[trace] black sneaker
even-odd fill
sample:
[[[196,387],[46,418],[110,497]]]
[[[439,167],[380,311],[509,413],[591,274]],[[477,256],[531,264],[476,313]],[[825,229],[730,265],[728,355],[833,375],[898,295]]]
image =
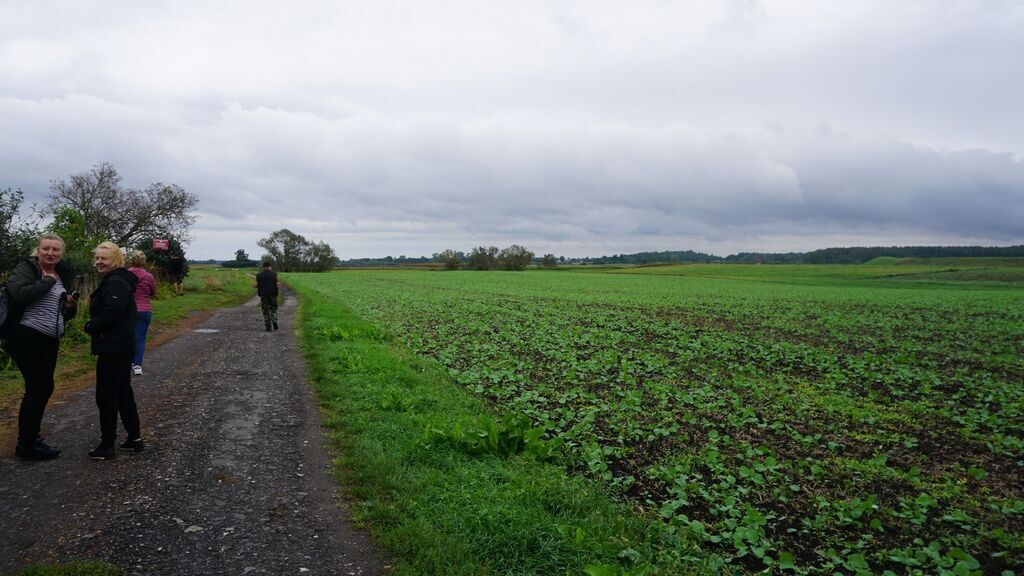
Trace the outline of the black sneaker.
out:
[[[38,439],[30,445],[26,446],[19,444],[16,447],[16,455],[24,460],[46,460],[55,458],[61,454],[61,450],[51,447]]]
[[[113,446],[105,446],[101,444],[89,452],[89,457],[93,459],[107,460],[116,458],[116,453]]]
[[[144,450],[144,444],[143,439],[140,438],[132,440],[127,440],[118,445],[122,449],[140,452]]]

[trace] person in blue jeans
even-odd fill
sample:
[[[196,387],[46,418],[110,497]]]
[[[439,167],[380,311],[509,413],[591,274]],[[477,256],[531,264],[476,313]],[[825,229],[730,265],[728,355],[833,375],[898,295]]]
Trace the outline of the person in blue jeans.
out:
[[[143,375],[142,367],[145,349],[147,332],[152,320],[152,306],[151,299],[157,296],[156,282],[152,274],[146,270],[146,255],[142,252],[137,250],[132,253],[129,262],[130,266],[128,270],[134,274],[138,279],[135,289],[134,296],[137,312],[135,323],[136,342],[132,368],[134,375]]]

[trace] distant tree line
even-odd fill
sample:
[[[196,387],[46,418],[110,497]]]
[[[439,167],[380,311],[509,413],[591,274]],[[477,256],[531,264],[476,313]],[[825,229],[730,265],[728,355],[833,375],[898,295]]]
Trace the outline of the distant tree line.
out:
[[[813,264],[853,264],[866,262],[878,257],[913,258],[966,257],[1024,257],[1024,245],[1006,247],[954,246],[910,246],[906,247],[844,248],[831,248],[816,250],[805,254],[804,263]]]
[[[399,257],[388,256],[380,258],[359,258],[343,260],[339,260],[338,265],[342,267],[382,267],[408,265],[427,264],[433,261],[431,258],[426,256],[416,257],[408,257],[404,255],[397,256]]]
[[[672,251],[652,252],[574,259],[573,262],[583,264],[635,264],[674,263],[752,263],[775,264],[855,264],[864,263],[879,257],[912,258],[965,257],[1024,257],[1024,245],[1006,247],[954,246],[861,247],[820,249],[808,252],[770,253],[744,252],[723,257],[691,251]]]
[[[496,270],[521,271],[534,262],[535,254],[531,251],[522,246],[515,244],[501,250],[495,246],[477,246],[468,255],[463,252],[449,249],[433,254],[433,261],[443,264],[446,270],[456,270],[462,268],[481,271]],[[555,259],[553,255],[546,255],[545,258]]]
[[[857,247],[820,249],[804,253],[797,252],[783,253],[740,253],[725,257],[720,261],[730,263],[799,264],[861,264],[879,257],[910,258],[975,257],[1024,257],[1024,246],[998,247],[964,246],[907,246],[905,247]]]
[[[743,253],[733,254],[721,259],[722,262],[733,263],[762,264],[795,264],[804,263],[805,253],[798,253],[794,252],[786,253],[766,253],[744,252]]]
[[[236,259],[222,262],[220,266],[227,268],[247,268],[259,266],[259,261],[252,260],[244,249],[238,249],[235,254],[235,258]]]
[[[633,254],[621,254],[609,256],[578,258],[573,259],[575,263],[600,265],[619,264],[641,264],[664,263],[700,263],[721,262],[723,258],[713,255],[688,250],[683,251],[640,252]]]
[[[1000,247],[957,246],[863,247],[821,249],[809,252],[770,253],[766,252],[743,252],[723,257],[695,251],[658,251],[595,257],[569,258],[547,254],[539,257],[521,246],[514,245],[502,250],[494,246],[477,246],[467,253],[449,248],[430,257],[387,256],[380,258],[336,259],[334,265],[345,267],[384,267],[409,265],[440,264],[450,270],[464,269],[477,270],[521,270],[530,265],[553,268],[566,263],[589,265],[630,265],[688,263],[793,264],[860,264],[882,256],[905,258],[972,257],[1024,257],[1024,246]],[[236,261],[225,262],[225,266],[246,266],[249,261],[234,263],[239,260],[236,253]]]

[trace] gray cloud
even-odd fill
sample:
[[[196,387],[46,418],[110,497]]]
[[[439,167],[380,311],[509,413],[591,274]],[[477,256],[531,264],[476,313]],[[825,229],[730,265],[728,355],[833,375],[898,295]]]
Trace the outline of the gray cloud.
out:
[[[840,244],[1024,243],[1024,120],[1014,100],[1024,83],[1015,55],[1024,52],[1024,8],[1013,2],[870,1],[844,7],[779,1],[664,3],[565,2],[482,3],[465,1],[445,2],[428,11],[401,1],[365,6],[305,3],[298,9],[268,4],[155,3],[142,6],[84,2],[56,10],[44,3],[5,3],[0,32],[1,183],[41,199],[51,180],[85,170],[100,160],[115,163],[129,186],[171,181],[199,194],[201,214],[190,253],[197,257],[230,257],[239,246],[257,254],[256,240],[282,225],[333,245],[341,256],[418,255],[481,244],[523,243],[539,252],[579,255],[658,249],[696,249],[722,254],[743,250],[803,250]]]

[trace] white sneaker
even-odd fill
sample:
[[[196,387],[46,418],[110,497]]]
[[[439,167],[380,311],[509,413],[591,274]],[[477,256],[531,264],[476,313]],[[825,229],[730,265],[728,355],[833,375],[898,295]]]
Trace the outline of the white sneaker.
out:
[[[143,373],[142,366],[140,365],[133,365],[133,371],[134,375],[142,375]]]

